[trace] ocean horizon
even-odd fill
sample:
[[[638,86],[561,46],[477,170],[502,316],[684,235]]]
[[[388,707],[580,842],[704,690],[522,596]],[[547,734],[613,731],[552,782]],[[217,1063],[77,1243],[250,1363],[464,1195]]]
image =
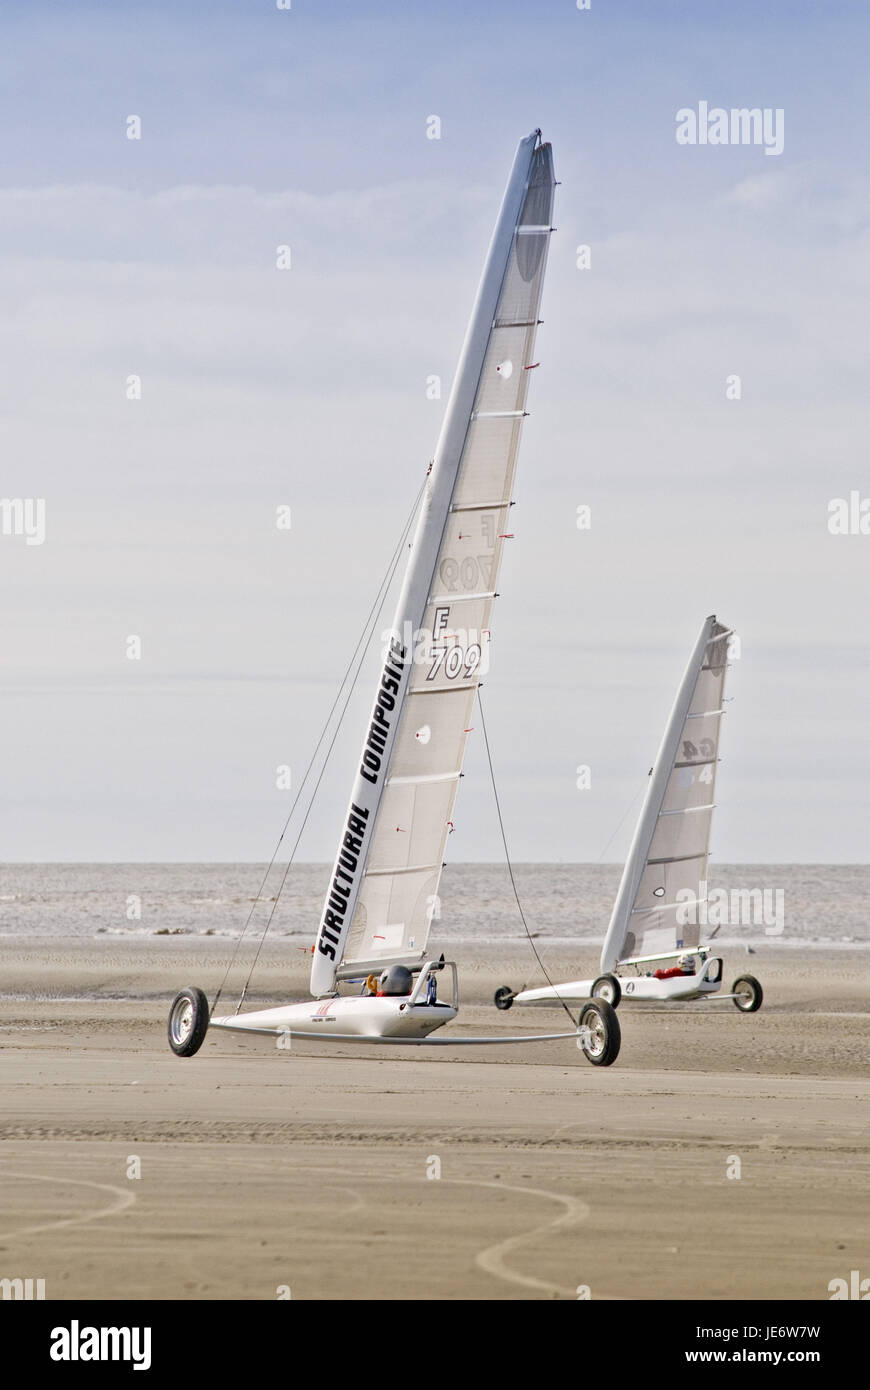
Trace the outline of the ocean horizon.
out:
[[[250,863],[73,863],[7,864],[0,868],[0,938],[72,938],[174,935],[239,937],[245,928],[253,938],[261,934],[274,908],[269,937],[314,940],[331,865],[294,863],[282,888],[285,864]],[[724,945],[766,941],[771,944],[830,947],[870,945],[870,928],[866,908],[870,884],[870,865],[793,864],[789,865],[725,864],[710,868],[711,922],[701,930],[702,942],[714,931],[713,901],[730,905],[714,937]],[[623,866],[615,864],[516,863],[512,867],[529,930],[543,940],[590,944],[602,940]],[[517,939],[525,935],[505,863],[455,863],[445,867],[431,933],[443,944]]]

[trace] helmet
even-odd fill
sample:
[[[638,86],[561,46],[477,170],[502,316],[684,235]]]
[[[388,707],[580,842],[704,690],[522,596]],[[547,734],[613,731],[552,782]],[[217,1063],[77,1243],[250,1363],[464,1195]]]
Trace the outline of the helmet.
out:
[[[410,994],[413,986],[413,974],[407,967],[400,965],[394,965],[384,970],[381,974],[378,981],[379,993],[386,996],[401,996]]]
[[[683,955],[679,961],[679,967],[685,972],[695,973],[695,959],[693,955]]]

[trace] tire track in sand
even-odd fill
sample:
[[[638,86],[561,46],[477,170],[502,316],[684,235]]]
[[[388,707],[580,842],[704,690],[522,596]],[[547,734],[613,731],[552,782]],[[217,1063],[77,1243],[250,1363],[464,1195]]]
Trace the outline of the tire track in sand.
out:
[[[113,1194],[116,1200],[105,1207],[80,1216],[59,1219],[55,1221],[20,1228],[13,1231],[0,1233],[0,1241],[13,1240],[19,1237],[84,1224],[117,1214],[133,1205],[137,1200],[135,1192],[118,1188],[112,1185],[85,1180],[9,1171],[4,1171],[3,1176],[11,1178],[21,1178],[31,1181],[37,1181],[92,1188]]]
[[[546,1190],[529,1188],[496,1181],[465,1179],[441,1179],[445,1185],[464,1185],[543,1198],[561,1204],[564,1208],[563,1213],[550,1221],[485,1248],[476,1254],[475,1263],[487,1273],[506,1282],[575,1300],[577,1296],[577,1288],[569,1288],[513,1270],[505,1262],[506,1256],[543,1232],[554,1233],[578,1224],[589,1216],[590,1207],[582,1199]],[[310,1171],[319,1174],[330,1172],[343,1176],[360,1178],[359,1172],[339,1167],[302,1164],[297,1171]],[[356,1207],[365,1206],[369,1203],[355,1189],[345,1188],[357,1200]],[[379,1183],[381,1177],[368,1179]]]
[[[544,1233],[552,1234],[578,1224],[588,1217],[591,1208],[580,1198],[540,1189],[533,1189],[491,1181],[463,1179],[447,1179],[451,1183],[512,1192],[538,1197],[561,1204],[565,1210],[552,1220],[484,1248],[474,1257],[477,1266],[495,1277],[526,1288],[531,1288],[574,1300],[577,1296],[577,1288],[569,1288],[516,1271],[506,1264],[506,1257],[527,1242]]]

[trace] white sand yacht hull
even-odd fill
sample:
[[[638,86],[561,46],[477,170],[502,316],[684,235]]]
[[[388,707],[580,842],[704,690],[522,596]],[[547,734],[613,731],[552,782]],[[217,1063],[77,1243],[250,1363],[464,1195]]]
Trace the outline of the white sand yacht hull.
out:
[[[715,1002],[731,1000],[744,1012],[755,1012],[763,996],[760,985],[751,976],[740,977],[730,991],[722,992],[723,962],[720,957],[709,956],[706,948],[700,948],[700,968],[695,973],[658,979],[652,974],[598,976],[595,980],[578,980],[519,992],[512,996],[508,990],[500,990],[495,999],[500,1008],[510,1007],[513,1003],[535,1005],[575,1004],[585,999],[602,997],[616,1005],[623,999],[669,1003],[715,998]],[[634,962],[621,962],[622,968],[670,959],[666,957],[641,958]]]
[[[319,1036],[351,1036],[361,1038],[404,1038],[418,1040],[456,1017],[458,1010],[445,1003],[411,1003],[409,998],[345,997],[284,1005],[256,1012],[213,1018],[209,1027],[278,1035]]]
[[[425,964],[410,995],[393,997],[372,995],[334,996],[308,1002],[291,1003],[264,1010],[210,1017],[207,999],[200,989],[183,989],[172,1003],[168,1027],[169,1045],[178,1056],[194,1056],[211,1028],[275,1037],[279,1046],[291,1046],[293,1037],[368,1043],[441,1046],[534,1043],[570,1038],[594,1065],[610,1065],[618,1056],[621,1032],[614,1012],[605,1001],[587,1002],[572,1032],[533,1034],[432,1038],[428,1036],[456,1017],[459,1009],[458,978],[455,962],[431,961]],[[451,1003],[433,998],[432,981],[435,972],[449,970],[453,986]]]
[[[718,992],[721,988],[721,979],[712,982],[699,974],[660,980],[648,975],[627,979],[618,976],[623,999],[669,1001],[697,999]],[[557,1004],[562,1001],[571,1004],[593,997],[592,992],[595,981],[590,979],[561,983],[555,986],[522,991],[514,996],[513,1002],[517,1004]]]

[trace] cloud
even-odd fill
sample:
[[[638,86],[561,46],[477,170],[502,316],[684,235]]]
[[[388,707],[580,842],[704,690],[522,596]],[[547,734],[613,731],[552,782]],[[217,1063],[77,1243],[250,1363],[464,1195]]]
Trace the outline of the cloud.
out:
[[[92,815],[75,849],[85,857],[202,857],[264,852],[280,819],[269,781],[277,760],[301,764],[433,449],[513,141],[533,103],[551,112],[562,179],[513,526],[496,615],[489,718],[506,766],[503,781],[520,857],[595,858],[643,777],[699,620],[715,608],[747,636],[716,845],[720,858],[861,857],[860,818],[836,811],[836,788],[867,773],[861,740],[862,542],[828,536],[826,500],[858,485],[867,426],[864,287],[868,278],[866,196],[847,171],[789,164],[761,176],[734,161],[680,162],[659,90],[631,90],[639,70],[608,63],[604,29],[582,53],[562,45],[558,77],[504,98],[509,68],[491,55],[481,90],[452,91],[448,59],[460,30],[451,15],[439,62],[386,47],[360,77],[358,54],[320,45],[314,82],[293,86],[304,50],[285,75],[295,105],[282,106],[280,72],[266,97],[221,36],[223,68],[191,50],[167,58],[179,86],[152,89],[147,144],[133,153],[121,145],[117,113],[140,105],[113,67],[112,110],[77,107],[74,141],[24,132],[14,186],[0,190],[0,433],[4,494],[47,497],[47,544],[35,551],[0,546],[8,726],[20,731],[5,772],[10,804],[65,795]],[[309,856],[328,859],[364,709],[348,735]],[[797,769],[835,767],[837,783],[808,833],[810,796],[792,797]],[[68,808],[47,837],[32,816],[13,853],[64,856]],[[460,814],[463,856],[474,857],[482,838],[470,774]],[[421,127],[431,96],[450,110],[443,147],[426,149]],[[244,113],[221,97],[221,73],[244,68]],[[135,673],[121,656],[124,634],[142,630],[147,660]],[[573,767],[593,763],[595,794],[579,807]],[[279,539],[271,523],[276,502],[293,506],[294,531]],[[371,82],[401,67],[404,104]],[[41,182],[40,168],[64,156],[79,171]],[[593,504],[593,531],[581,535],[573,522],[579,502]],[[725,375],[742,375],[743,401],[725,402]],[[275,247],[292,245],[293,270],[274,269]],[[142,374],[142,402],[124,398],[128,374]],[[577,243],[592,244],[592,270],[575,269]],[[426,376],[442,376],[442,402],[425,400]],[[481,48],[469,42],[463,61],[475,68]],[[574,97],[584,63],[593,85]]]

